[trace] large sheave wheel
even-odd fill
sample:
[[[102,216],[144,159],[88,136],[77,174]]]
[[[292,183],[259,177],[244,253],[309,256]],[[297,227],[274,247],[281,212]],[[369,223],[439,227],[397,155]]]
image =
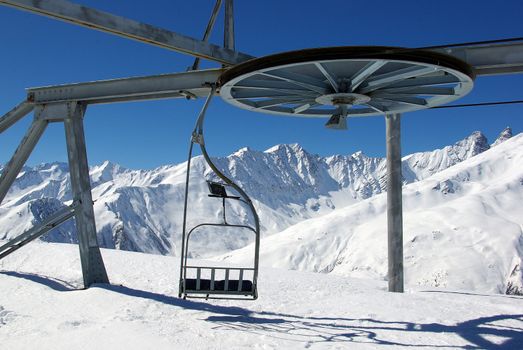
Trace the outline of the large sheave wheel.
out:
[[[220,76],[220,94],[224,100],[240,108],[266,113],[304,117],[329,117],[337,113],[350,117],[400,113],[433,107],[451,102],[467,94],[473,87],[474,74],[470,66],[454,57],[422,50],[388,47],[331,47],[288,52],[254,59],[233,67]]]

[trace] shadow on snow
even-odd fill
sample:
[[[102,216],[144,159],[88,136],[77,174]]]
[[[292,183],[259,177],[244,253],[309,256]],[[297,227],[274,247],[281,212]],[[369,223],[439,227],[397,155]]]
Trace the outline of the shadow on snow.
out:
[[[521,349],[523,342],[523,314],[499,315],[475,318],[454,324],[430,323],[416,323],[401,321],[383,321],[370,318],[358,319],[335,317],[310,317],[266,311],[253,311],[242,307],[218,305],[202,302],[186,300],[166,295],[135,289],[123,286],[98,284],[93,287],[124,295],[150,300],[171,306],[207,312],[213,314],[203,320],[215,324],[214,329],[226,331],[234,330],[273,337],[288,341],[300,342],[307,346],[320,342],[346,342],[419,348],[424,347],[436,348],[475,349]],[[64,281],[49,278],[45,276],[15,272],[0,272],[0,274],[29,280],[46,286],[60,292],[77,290],[72,285]],[[431,344],[423,343],[423,337],[441,333],[454,334],[468,345],[448,344],[448,339],[440,344]],[[412,344],[387,339],[402,339],[402,333],[419,333],[418,341]],[[520,321],[520,327],[507,326],[506,321]]]

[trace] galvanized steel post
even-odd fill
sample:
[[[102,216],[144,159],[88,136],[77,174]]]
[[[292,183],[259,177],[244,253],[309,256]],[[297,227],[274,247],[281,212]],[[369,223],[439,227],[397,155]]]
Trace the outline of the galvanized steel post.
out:
[[[94,283],[109,283],[106,271],[97,241],[95,220],[86,150],[83,123],[83,118],[86,107],[82,103],[70,102],[68,105],[68,114],[64,121],[68,154],[71,183],[73,198],[77,205],[75,208],[76,230],[77,229],[83,276],[84,283],[84,287],[87,288]]]
[[[388,114],[386,118],[387,167],[387,211],[388,233],[388,287],[390,292],[404,292],[403,260],[403,233],[402,210],[402,175],[401,152],[401,134],[400,130],[401,126],[401,114]]]

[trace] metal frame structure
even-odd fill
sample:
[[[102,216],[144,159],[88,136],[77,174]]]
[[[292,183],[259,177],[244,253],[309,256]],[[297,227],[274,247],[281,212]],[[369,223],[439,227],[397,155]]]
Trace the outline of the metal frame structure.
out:
[[[74,200],[69,213],[73,211],[77,222],[80,245],[80,250],[85,288],[96,282],[108,282],[96,237],[82,120],[87,106],[96,103],[107,103],[168,98],[195,98],[208,96],[220,76],[231,66],[250,60],[252,56],[236,51],[234,42],[233,0],[224,0],[226,9],[223,47],[208,43],[209,34],[213,27],[216,16],[222,2],[217,0],[202,41],[164,29],[82,6],[65,0],[0,0],[1,4],[119,36],[220,63],[222,68],[199,71],[199,59],[192,65],[193,71],[181,73],[53,86],[28,89],[26,100],[0,118],[0,134],[32,111],[34,115],[32,124],[0,176],[0,205],[49,122],[63,122],[66,127],[68,155],[74,194]],[[389,262],[389,291],[403,291],[401,239],[402,235],[400,125],[400,114],[390,113],[385,116],[387,128],[387,163],[389,178],[388,184]],[[426,50],[456,57],[471,66],[476,76],[522,73],[523,69],[523,39],[503,41],[472,43],[422,48]],[[50,219],[39,227],[21,237],[22,241],[43,233],[60,222]],[[9,248],[21,246],[20,242],[11,242]],[[0,246],[0,254],[7,251]]]

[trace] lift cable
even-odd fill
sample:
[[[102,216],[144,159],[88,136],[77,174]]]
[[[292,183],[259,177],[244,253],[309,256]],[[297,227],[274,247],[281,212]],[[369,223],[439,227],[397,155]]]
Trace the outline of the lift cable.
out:
[[[428,109],[433,109],[454,108],[468,107],[489,106],[499,105],[518,104],[523,104],[523,100],[514,100],[510,101],[494,101],[490,102],[472,103],[464,104],[444,105],[431,107]]]

